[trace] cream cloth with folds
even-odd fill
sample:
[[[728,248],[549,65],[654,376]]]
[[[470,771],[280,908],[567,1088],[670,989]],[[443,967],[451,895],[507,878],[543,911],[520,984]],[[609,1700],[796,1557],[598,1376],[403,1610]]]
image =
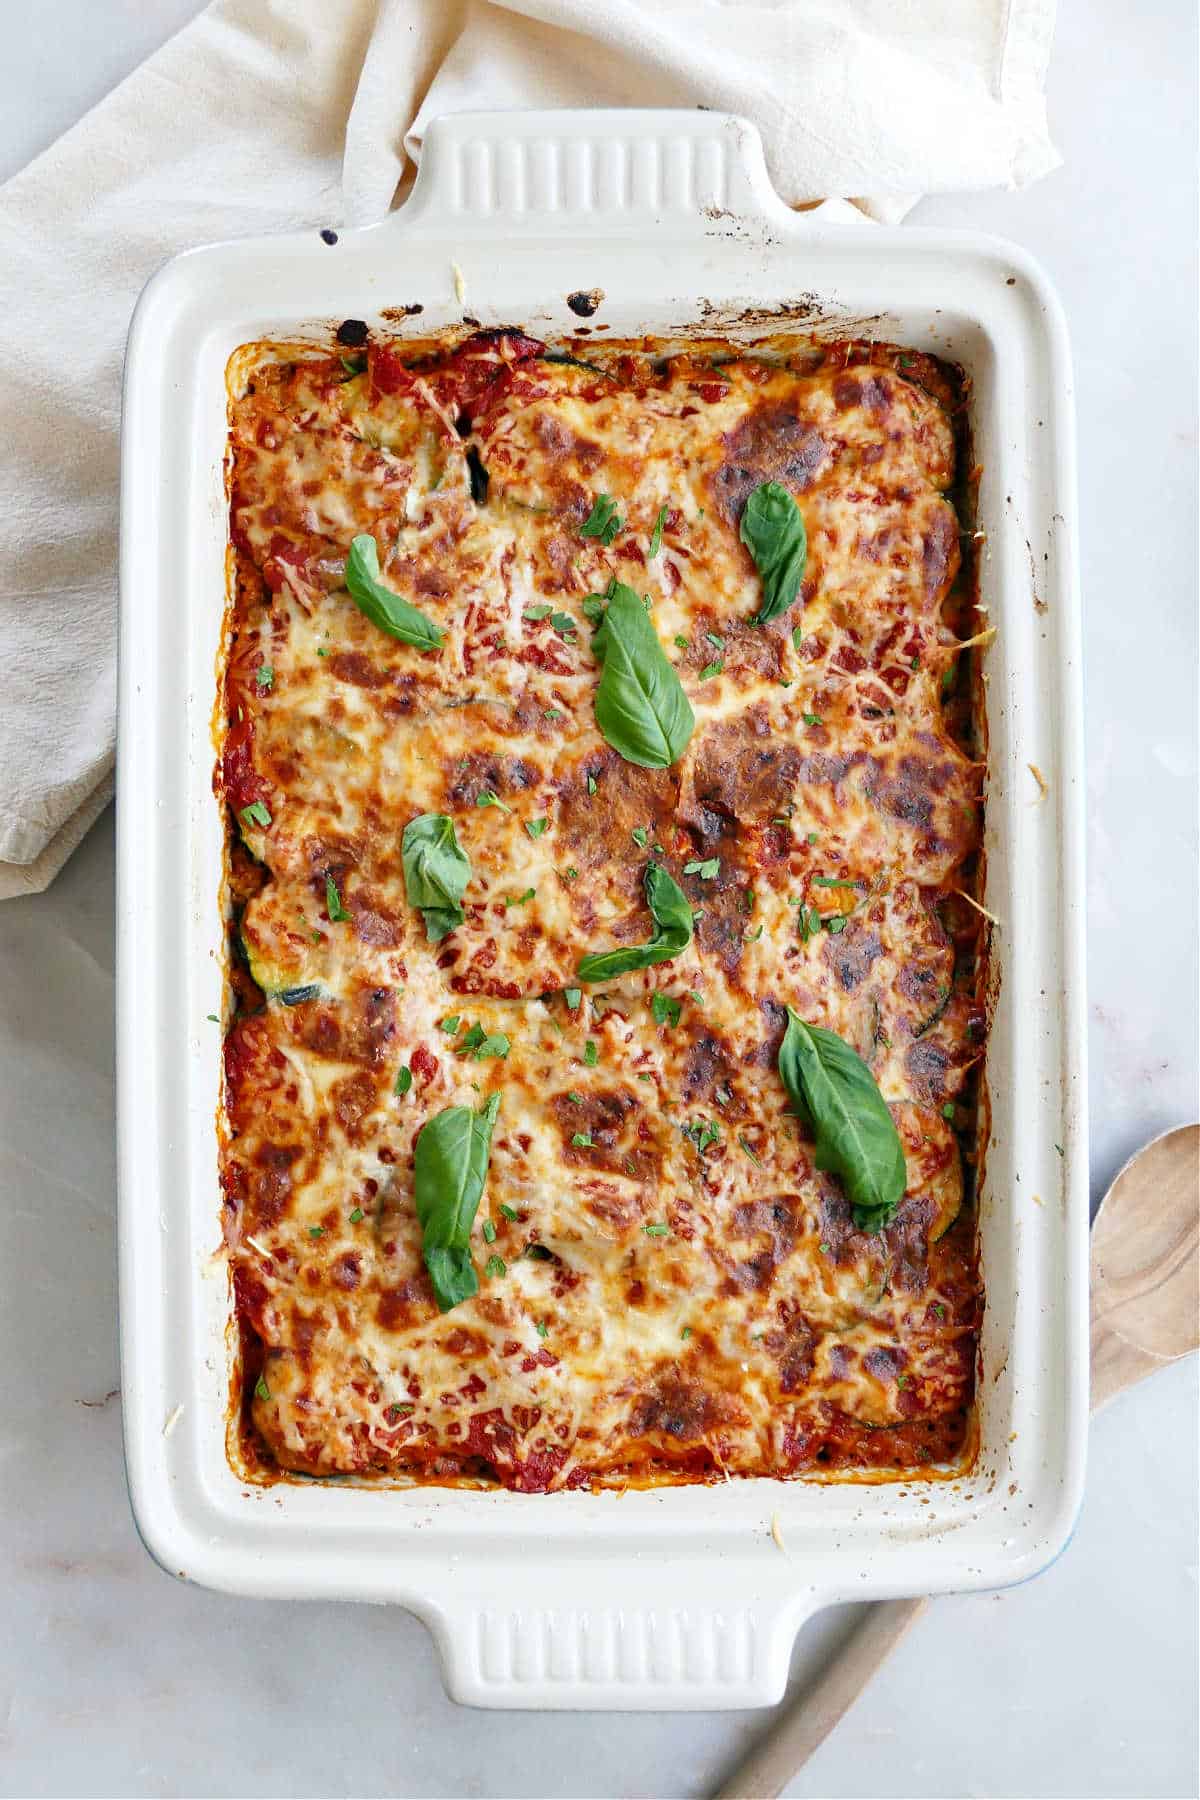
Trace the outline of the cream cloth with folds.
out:
[[[0,468],[0,898],[44,888],[111,795],[114,741],[117,485],[120,367],[130,311],[145,280],[172,253],[205,240],[307,226],[368,223],[389,209],[432,115],[474,108],[593,105],[708,106],[751,116],[762,132],[771,174],[787,202],[858,196],[864,212],[893,219],[927,191],[1028,183],[1058,163],[1046,129],[1043,89],[1055,0],[437,0],[217,0],[0,193],[0,241],[5,327],[0,351]]]

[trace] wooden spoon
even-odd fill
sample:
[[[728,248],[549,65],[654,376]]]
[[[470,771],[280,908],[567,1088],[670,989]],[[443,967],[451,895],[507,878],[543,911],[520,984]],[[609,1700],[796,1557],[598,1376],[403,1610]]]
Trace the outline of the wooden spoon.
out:
[[[1091,1240],[1091,1405],[1093,1413],[1127,1388],[1200,1346],[1198,1191],[1200,1187],[1200,1123],[1170,1130],[1147,1144],[1124,1165],[1109,1188],[1094,1221]],[[791,1705],[719,1793],[716,1800],[775,1800],[833,1729],[930,1602],[924,1597],[877,1603],[814,1684]]]

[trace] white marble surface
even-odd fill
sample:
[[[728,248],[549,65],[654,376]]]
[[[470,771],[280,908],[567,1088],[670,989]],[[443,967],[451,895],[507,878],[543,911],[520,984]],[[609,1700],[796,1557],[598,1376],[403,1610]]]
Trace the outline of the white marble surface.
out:
[[[394,1610],[237,1601],[174,1583],[145,1557],[131,1524],[123,1483],[115,1331],[112,1108],[112,823],[104,818],[49,895],[0,908],[0,1366],[5,1370],[0,1537],[4,1624],[0,1649],[0,1792],[9,1795],[704,1795],[765,1724],[765,1715],[499,1715],[460,1711],[445,1700],[424,1628]],[[1093,1186],[1097,1197],[1126,1153],[1157,1129],[1196,1113],[1195,671],[1196,667],[1194,9],[1189,0],[1062,0],[1050,106],[1067,167],[1029,194],[931,200],[918,218],[1001,231],[1034,249],[1061,286],[1073,327],[1079,389],[1089,734]],[[796,1795],[1183,1796],[1196,1794],[1196,1370],[1179,1366],[1113,1406],[1095,1425],[1087,1501],[1076,1539],[1052,1571],[1018,1591],[940,1602],[790,1791]],[[22,166],[194,9],[195,0],[0,0],[9,78],[0,123],[0,175]],[[847,1608],[806,1630],[793,1669],[801,1682],[853,1617]]]

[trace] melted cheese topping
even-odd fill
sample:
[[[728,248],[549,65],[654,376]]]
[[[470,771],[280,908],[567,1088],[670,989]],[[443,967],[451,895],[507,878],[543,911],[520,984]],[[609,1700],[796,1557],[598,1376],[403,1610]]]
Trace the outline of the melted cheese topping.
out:
[[[223,1174],[235,1290],[247,1354],[247,1461],[262,1468],[496,1481],[526,1491],[605,1481],[945,1468],[966,1456],[980,1299],[957,1137],[982,1043],[976,913],[951,899],[979,842],[980,774],[941,698],[953,660],[960,526],[946,494],[956,465],[944,370],[842,346],[775,364],[605,349],[602,370],[545,359],[540,346],[512,332],[427,351],[373,342],[365,359],[238,352],[250,375],[232,403],[232,534],[237,556],[220,783],[231,815],[237,1010],[227,1037]],[[856,1231],[839,1182],[820,1173],[774,1067],[787,1005],[843,1036],[869,1063],[903,1134],[909,1192],[880,1237]],[[684,758],[665,772],[625,764],[595,730],[596,661],[582,601],[617,577],[644,593],[697,716]],[[412,1192],[413,1140],[433,1113],[503,1094],[473,1245],[481,1292],[442,1316],[425,1275]],[[736,529],[747,493],[768,478],[796,494],[810,543],[801,598],[780,620],[754,627],[762,586]],[[448,812],[472,867],[462,926],[435,945],[406,899],[399,846],[408,819]],[[694,942],[671,962],[574,995],[579,956],[650,935],[641,878],[654,848],[697,912]],[[351,537],[374,534],[384,580],[443,627],[442,653],[424,655],[372,626],[341,585]],[[614,497],[622,526],[610,547],[579,530],[598,494]],[[474,1023],[511,1040],[507,1057],[477,1062],[456,1046]],[[349,917],[329,918],[329,880]]]

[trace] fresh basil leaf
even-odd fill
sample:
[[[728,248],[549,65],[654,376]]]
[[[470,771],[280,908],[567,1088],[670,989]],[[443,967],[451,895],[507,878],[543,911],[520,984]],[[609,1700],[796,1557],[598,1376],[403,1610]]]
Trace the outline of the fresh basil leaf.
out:
[[[694,714],[674,668],[667,658],[638,594],[620,582],[611,583],[607,607],[592,645],[603,666],[594,701],[596,724],[607,743],[627,761],[642,767],[668,768],[682,756],[694,729]]]
[[[763,582],[763,604],[754,619],[761,625],[784,612],[796,599],[805,568],[807,549],[806,531],[800,510],[788,489],[776,482],[765,482],[753,489],[747,499],[740,522],[739,535],[750,551]]]
[[[478,1113],[465,1106],[449,1107],[428,1121],[417,1136],[414,1154],[414,1204],[422,1232],[423,1255],[439,1309],[445,1312],[478,1292],[478,1279],[470,1251],[471,1230],[485,1184],[493,1130],[500,1104],[500,1093],[493,1093]]]
[[[906,1163],[899,1133],[871,1072],[853,1050],[833,1032],[806,1024],[789,1006],[787,1028],[778,1055],[778,1068],[794,1110],[814,1133],[816,1168],[839,1177],[851,1202],[855,1225],[862,1231],[878,1233],[890,1223],[907,1187]]]
[[[368,534],[360,534],[353,539],[345,570],[346,587],[358,607],[371,622],[393,637],[424,650],[440,649],[443,639],[442,630],[418,609],[382,585],[379,579],[379,558],[375,539]]]
[[[458,843],[453,822],[448,816],[437,814],[423,814],[411,820],[405,828],[402,840],[402,865],[408,902],[422,911],[429,940],[436,943],[463,922],[464,914],[461,901],[472,872],[469,860]]]
[[[590,982],[602,981],[670,960],[684,950],[692,938],[693,926],[692,910],[682,890],[659,864],[650,861],[645,871],[644,884],[648,904],[656,927],[648,943],[585,956],[577,965],[579,979]]]
[[[622,522],[618,516],[616,504],[608,494],[602,494],[595,500],[588,518],[580,528],[581,536],[597,539],[606,547],[611,545],[622,526]]]

